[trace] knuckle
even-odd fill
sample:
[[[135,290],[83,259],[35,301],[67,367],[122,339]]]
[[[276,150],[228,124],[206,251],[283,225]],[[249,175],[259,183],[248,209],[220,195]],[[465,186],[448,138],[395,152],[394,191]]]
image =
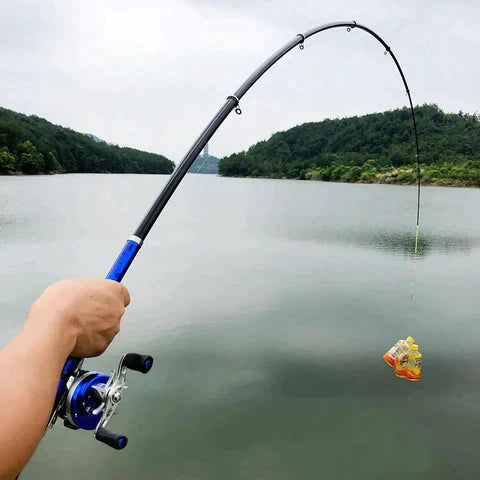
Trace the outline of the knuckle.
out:
[[[106,292],[107,290],[110,294],[117,295],[121,288],[121,286],[119,282],[109,279],[105,279],[104,278],[103,283],[106,288]]]

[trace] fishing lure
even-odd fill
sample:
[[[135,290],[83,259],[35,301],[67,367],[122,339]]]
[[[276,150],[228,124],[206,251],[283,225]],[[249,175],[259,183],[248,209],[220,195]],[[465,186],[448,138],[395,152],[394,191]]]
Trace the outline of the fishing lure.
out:
[[[52,427],[58,418],[63,419],[65,426],[74,429],[93,430],[96,439],[116,449],[123,449],[127,444],[128,438],[124,435],[112,433],[106,428],[122,399],[128,369],[147,373],[152,368],[153,358],[148,355],[129,353],[121,358],[117,371],[109,375],[81,369],[83,359],[69,357],[66,362],[62,371],[50,420],[48,426]],[[228,115],[234,110],[237,114],[241,114],[240,100],[257,81],[265,73],[279,60],[296,46],[303,50],[305,40],[318,33],[336,28],[359,29],[373,36],[385,48],[384,55],[390,55],[395,64],[402,79],[409,101],[415,136],[418,168],[419,164],[417,130],[413,105],[408,85],[400,65],[391,49],[381,37],[369,28],[353,21],[324,24],[303,33],[298,34],[259,66],[247,79],[234,94],[229,96],[223,105],[191,147],[171,177],[134,233],[127,241],[106,278],[120,283],[158,217],[194,161]],[[417,217],[417,235],[418,233],[418,215]]]
[[[397,377],[407,379],[411,381],[417,381],[421,379],[421,371],[422,355],[419,350],[419,346],[415,342],[414,337],[408,336],[405,340],[403,339],[398,340],[383,356],[384,361],[390,366],[394,368],[394,373]]]

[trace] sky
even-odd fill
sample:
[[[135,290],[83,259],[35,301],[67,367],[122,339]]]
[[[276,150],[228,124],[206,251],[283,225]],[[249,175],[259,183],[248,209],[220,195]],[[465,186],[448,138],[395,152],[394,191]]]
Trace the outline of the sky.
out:
[[[373,29],[391,46],[403,69],[415,104],[436,103],[447,112],[480,112],[480,36],[478,32],[479,0],[338,0],[334,1],[312,0],[135,0],[0,0],[0,106],[28,114],[34,114],[78,131],[92,133],[109,142],[162,154],[178,163],[221,105],[266,58],[297,34],[321,24],[343,20],[354,20]],[[316,35],[306,41],[304,51],[296,48],[270,70],[241,100],[242,115],[231,114],[210,142],[210,153],[219,157],[243,150],[276,132],[307,122],[388,110],[408,105],[405,91],[391,58],[384,55],[382,46],[363,31],[337,29]]]

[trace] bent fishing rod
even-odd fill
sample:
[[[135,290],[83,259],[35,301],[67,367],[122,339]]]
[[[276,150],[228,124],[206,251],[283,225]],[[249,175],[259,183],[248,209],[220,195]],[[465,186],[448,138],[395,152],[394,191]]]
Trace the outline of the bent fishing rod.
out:
[[[303,51],[305,41],[312,36],[325,31],[337,28],[345,28],[349,32],[353,29],[359,29],[373,36],[384,48],[384,53],[392,58],[400,75],[408,97],[413,127],[418,174],[417,223],[414,262],[417,253],[419,218],[420,190],[420,172],[419,149],[415,114],[408,84],[398,61],[388,44],[376,33],[369,28],[354,21],[327,23],[298,34],[259,66],[233,94],[228,96],[224,104],[193,144],[171,177],[134,233],[130,236],[110,270],[106,278],[114,281],[121,282],[154,224],[192,164],[222,123],[233,110],[238,114],[242,113],[240,101],[252,86],[280,59],[297,46]],[[128,438],[124,435],[112,433],[106,428],[122,399],[128,369],[146,373],[152,368],[153,360],[152,356],[129,353],[122,357],[117,370],[108,375],[101,373],[81,369],[83,359],[69,357],[63,367],[48,427],[52,427],[58,418],[63,419],[65,426],[74,429],[93,430],[96,439],[116,449],[123,449],[127,444]]]

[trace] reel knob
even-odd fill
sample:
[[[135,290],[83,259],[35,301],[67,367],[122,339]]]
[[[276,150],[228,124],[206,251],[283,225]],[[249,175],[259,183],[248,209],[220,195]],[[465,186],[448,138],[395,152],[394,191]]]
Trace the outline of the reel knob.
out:
[[[104,428],[100,428],[96,431],[95,435],[95,439],[117,450],[121,450],[121,449],[125,448],[128,442],[128,438],[124,435],[114,433]]]
[[[136,353],[129,353],[124,356],[122,364],[126,367],[131,370],[138,371],[144,374],[149,372],[153,365],[153,357],[149,355],[144,355]]]

